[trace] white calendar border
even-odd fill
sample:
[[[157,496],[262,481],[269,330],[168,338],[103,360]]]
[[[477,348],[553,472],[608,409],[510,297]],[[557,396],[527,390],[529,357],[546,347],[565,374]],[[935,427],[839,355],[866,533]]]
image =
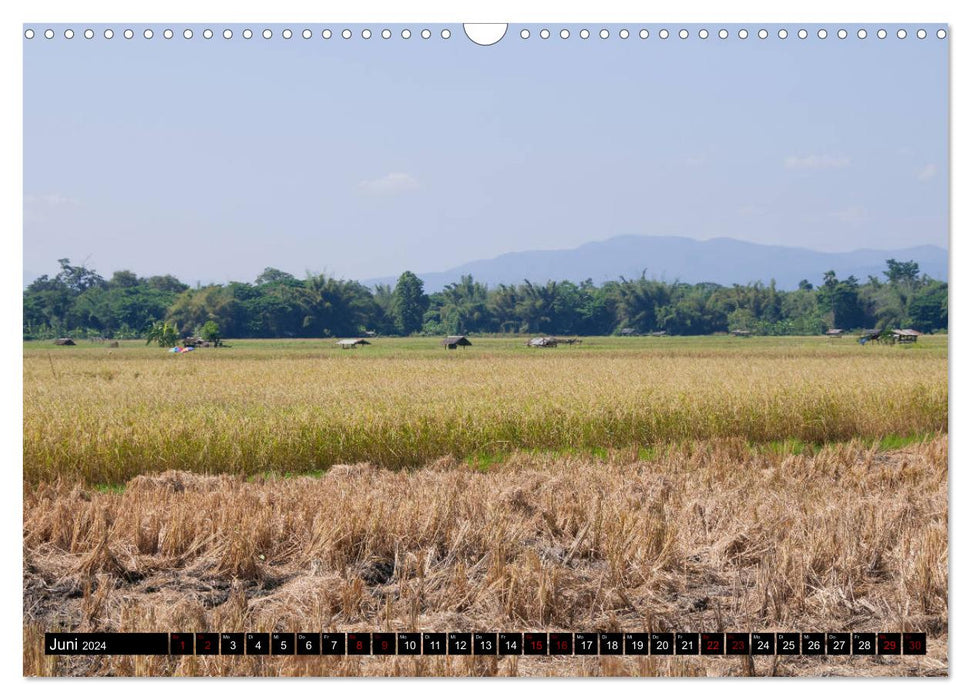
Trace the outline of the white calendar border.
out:
[[[21,679],[22,543],[21,505],[22,427],[22,351],[15,321],[21,315],[22,221],[22,33],[24,22],[99,22],[125,20],[133,23],[182,22],[345,22],[432,23],[469,21],[573,23],[577,22],[778,23],[782,22],[855,24],[935,22],[950,23],[952,124],[971,124],[969,64],[971,27],[966,2],[941,0],[864,2],[844,0],[804,2],[699,0],[667,3],[600,0],[596,2],[499,0],[459,2],[452,0],[383,0],[330,2],[306,0],[242,1],[222,3],[179,0],[160,2],[123,2],[119,0],[50,0],[32,3],[8,0],[0,9],[0,71],[4,101],[0,177],[0,205],[5,225],[3,235],[4,257],[14,268],[0,296],[5,329],[3,388],[8,399],[2,433],[5,452],[3,502],[2,649],[3,677],[14,682],[16,695],[64,698],[76,693],[113,697],[136,694],[145,699],[201,691],[247,698],[281,690],[267,685],[273,681],[183,681],[130,679],[29,681]],[[590,697],[603,691],[653,693],[662,688],[634,684],[662,682],[666,691],[683,694],[739,691],[751,696],[806,698],[835,691],[857,694],[874,690],[888,698],[916,693],[957,694],[963,660],[951,640],[949,659],[951,681],[877,680],[878,687],[864,689],[862,679],[786,681],[785,687],[766,681],[715,681],[685,685],[682,680],[590,680],[558,679],[520,683],[502,681],[377,679],[373,680],[334,680],[325,688],[313,688],[310,681],[287,680],[287,690],[294,692],[340,692],[355,696],[460,696],[464,698],[554,693],[563,698]],[[971,263],[962,235],[970,221],[967,204],[952,194],[952,225],[950,290],[951,422],[961,421],[968,416],[964,377],[970,371],[952,360],[966,347],[968,287],[959,273]],[[951,193],[969,192],[969,129],[952,128]],[[961,505],[967,495],[968,476],[963,473],[969,453],[960,431],[952,428],[951,457],[951,506]],[[960,507],[951,507],[951,545],[966,542],[967,518]],[[965,560],[952,545],[950,584],[953,593],[967,580]],[[955,623],[966,621],[959,596],[950,596],[950,639],[956,640]]]

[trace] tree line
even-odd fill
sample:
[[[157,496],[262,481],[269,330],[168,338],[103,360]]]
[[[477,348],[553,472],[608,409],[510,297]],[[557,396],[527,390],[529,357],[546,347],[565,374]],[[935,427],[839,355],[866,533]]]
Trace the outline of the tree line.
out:
[[[818,287],[804,280],[795,291],[778,290],[774,282],[727,285],[666,282],[646,278],[621,279],[596,285],[590,280],[578,284],[571,281],[486,285],[467,275],[438,292],[426,293],[419,277],[405,271],[394,285],[377,285],[372,289],[358,282],[313,274],[303,278],[269,267],[253,281],[191,287],[171,275],[142,277],[125,269],[107,278],[66,258],[59,260],[60,273],[35,279],[23,292],[23,338],[80,337],[143,338],[156,333],[162,323],[181,335],[206,334],[230,338],[301,338],[355,336],[370,332],[381,335],[505,333],[577,335],[666,332],[673,335],[699,335],[738,330],[767,335],[814,335],[833,327],[844,329],[906,327],[927,333],[948,327],[948,284],[921,274],[916,262],[887,260],[887,270],[862,282],[851,276],[841,280],[829,270]]]

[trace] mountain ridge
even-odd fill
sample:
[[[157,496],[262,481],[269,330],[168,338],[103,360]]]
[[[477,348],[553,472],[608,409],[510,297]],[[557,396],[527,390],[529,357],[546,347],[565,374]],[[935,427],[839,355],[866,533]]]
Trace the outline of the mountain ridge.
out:
[[[653,236],[621,235],[600,241],[592,241],[570,249],[533,250],[504,253],[492,258],[469,261],[440,272],[415,273],[424,281],[426,292],[434,292],[468,274],[490,286],[521,283],[524,279],[541,284],[549,280],[581,282],[589,278],[597,284],[612,280],[645,276],[655,279],[691,283],[711,282],[724,285],[775,281],[779,289],[795,289],[803,278],[818,286],[825,272],[833,270],[841,280],[851,275],[863,282],[870,275],[882,276],[888,258],[917,261],[922,273],[946,281],[948,273],[948,250],[930,244],[894,249],[864,248],[846,252],[831,253],[801,247],[754,243],[728,237],[720,237],[703,240],[677,236]],[[396,277],[380,277],[363,281],[366,285],[395,284]]]

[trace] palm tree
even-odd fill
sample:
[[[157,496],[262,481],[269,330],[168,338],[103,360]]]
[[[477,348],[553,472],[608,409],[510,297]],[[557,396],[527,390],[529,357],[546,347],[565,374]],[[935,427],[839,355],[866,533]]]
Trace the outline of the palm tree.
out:
[[[449,333],[465,333],[484,330],[489,318],[489,311],[487,305],[488,291],[486,286],[475,281],[471,275],[463,275],[459,283],[449,283],[442,292],[443,302],[439,312],[442,321]]]
[[[521,327],[521,322],[518,312],[518,308],[520,301],[520,297],[517,287],[510,285],[500,284],[490,296],[488,303],[489,312],[496,323],[500,332],[507,333],[519,331]]]
[[[521,297],[518,311],[523,321],[524,328],[531,332],[540,332],[544,330],[550,330],[554,320],[558,295],[558,283],[554,281],[549,281],[543,286],[535,285],[525,279],[521,289]]]

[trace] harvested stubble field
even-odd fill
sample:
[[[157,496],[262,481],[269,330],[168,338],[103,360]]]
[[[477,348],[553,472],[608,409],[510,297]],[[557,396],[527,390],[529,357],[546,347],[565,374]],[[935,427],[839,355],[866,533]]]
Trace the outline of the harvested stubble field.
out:
[[[527,350],[513,340],[487,339],[450,354],[428,340],[382,341],[360,351],[339,351],[324,343],[252,343],[176,357],[139,346],[58,348],[24,346],[24,673],[30,675],[937,675],[947,674],[947,357],[944,339],[922,337],[919,348],[869,348],[814,339],[602,339],[577,348]],[[85,658],[43,657],[42,632],[60,629],[88,631],[539,630],[713,630],[927,631],[928,657],[699,659],[615,658],[390,659],[139,657]]]

